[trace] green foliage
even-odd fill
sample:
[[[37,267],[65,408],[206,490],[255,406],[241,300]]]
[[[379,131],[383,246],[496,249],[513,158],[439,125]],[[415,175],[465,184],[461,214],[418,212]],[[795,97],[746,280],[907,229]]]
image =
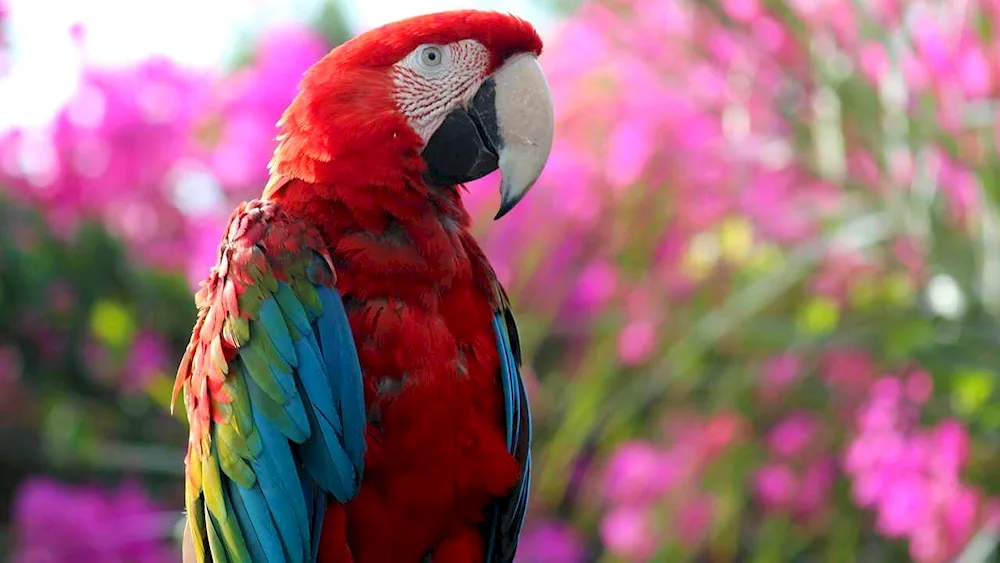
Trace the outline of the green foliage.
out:
[[[147,474],[153,487],[167,487],[177,499],[186,433],[182,424],[165,412],[173,365],[163,364],[141,381],[138,374],[130,371],[130,353],[139,330],[150,330],[164,337],[167,348],[165,361],[173,362],[185,345],[195,316],[191,290],[181,277],[139,269],[127,259],[121,245],[97,224],[85,225],[67,240],[53,234],[35,210],[0,199],[0,350],[8,351],[13,358],[0,382],[0,521],[6,521],[13,492],[24,477],[36,473],[54,474],[72,480],[85,476],[117,481],[124,475]]]

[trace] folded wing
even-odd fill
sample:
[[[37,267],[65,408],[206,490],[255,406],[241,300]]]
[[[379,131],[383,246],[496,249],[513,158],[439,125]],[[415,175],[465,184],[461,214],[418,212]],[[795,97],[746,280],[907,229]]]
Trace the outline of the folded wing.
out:
[[[177,375],[173,397],[182,392],[190,426],[186,479],[186,510],[198,562],[302,562],[315,560],[328,493],[336,502],[345,503],[358,493],[364,467],[366,417],[361,374],[357,354],[332,264],[317,230],[288,216],[277,203],[257,200],[241,205],[231,217],[217,263],[196,298],[200,313]]]

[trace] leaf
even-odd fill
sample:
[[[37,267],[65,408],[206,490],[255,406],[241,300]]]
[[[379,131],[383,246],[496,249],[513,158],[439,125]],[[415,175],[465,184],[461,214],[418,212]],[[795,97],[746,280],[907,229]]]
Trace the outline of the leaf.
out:
[[[91,311],[90,320],[91,331],[100,341],[109,346],[116,347],[124,347],[131,341],[135,331],[134,322],[127,308],[120,303],[106,300],[97,303]]]
[[[807,302],[805,306],[800,312],[798,319],[798,325],[801,331],[814,336],[825,336],[834,330],[839,322],[840,312],[838,304],[830,298],[818,297]]]
[[[934,334],[934,327],[927,321],[919,318],[915,319],[911,318],[899,323],[886,324],[884,328],[883,345],[882,355],[890,362],[896,362],[906,360],[912,357],[915,351],[925,346],[932,341]]]
[[[959,414],[969,417],[977,415],[993,394],[995,385],[995,374],[983,369],[960,369],[954,374],[952,388],[952,402],[955,409]]]

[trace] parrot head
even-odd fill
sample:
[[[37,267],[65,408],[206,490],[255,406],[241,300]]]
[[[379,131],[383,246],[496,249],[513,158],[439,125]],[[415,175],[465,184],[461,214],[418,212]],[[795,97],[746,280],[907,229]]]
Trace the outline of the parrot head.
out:
[[[356,167],[363,167],[368,181],[388,183],[392,175],[417,173],[427,185],[454,186],[475,180],[499,169],[502,175],[500,208],[495,218],[503,216],[521,200],[540,175],[549,156],[554,132],[553,108],[548,86],[537,59],[543,44],[532,24],[511,15],[487,11],[463,10],[424,15],[391,23],[364,33],[332,50],[305,73],[300,91],[279,122],[279,145],[270,166],[273,173],[316,183],[334,171],[341,176],[359,173]],[[271,179],[265,198],[281,187]]]

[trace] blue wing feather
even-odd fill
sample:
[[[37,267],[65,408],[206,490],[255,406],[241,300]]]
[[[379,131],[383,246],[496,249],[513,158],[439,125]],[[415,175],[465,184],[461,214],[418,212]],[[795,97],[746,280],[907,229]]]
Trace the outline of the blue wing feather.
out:
[[[284,552],[278,537],[270,512],[266,509],[265,502],[260,489],[256,484],[252,487],[248,488],[241,487],[232,481],[227,481],[226,485],[234,512],[244,534],[249,552],[254,561],[280,562],[285,560]],[[253,513],[261,516],[254,518],[250,516],[251,512],[247,505],[254,506]]]
[[[311,526],[312,539],[311,552],[314,561],[318,553],[320,539],[322,535],[323,520],[327,504],[327,493],[313,480],[304,467],[299,467],[300,479],[303,490],[303,496],[312,504],[310,513],[312,517]]]
[[[250,463],[258,482],[249,490],[229,481],[230,496],[237,491],[241,500],[235,513],[245,534],[251,531],[259,538],[249,549],[265,561],[291,561],[314,560],[318,549],[327,492],[340,502],[347,502],[358,493],[364,461],[364,426],[366,422],[360,368],[342,300],[332,289],[319,288],[323,306],[321,314],[310,324],[305,309],[288,286],[281,281],[273,299],[264,300],[259,323],[265,327],[278,352],[294,372],[279,375],[279,382],[288,395],[305,398],[301,412],[285,404],[278,418],[265,416],[257,406],[269,399],[240,361],[235,363],[249,385],[254,421],[262,443],[261,453]],[[293,447],[297,450],[303,466],[297,469],[292,454]],[[286,331],[285,318],[297,333],[295,339]],[[284,388],[285,381],[295,384],[294,395]],[[260,522],[257,526],[249,527],[249,522]],[[289,440],[302,443],[294,447]],[[353,426],[343,428],[348,420]],[[322,338],[325,348],[316,340]]]
[[[513,360],[508,339],[505,333],[501,316],[498,312],[493,319],[494,330],[496,335],[501,369],[501,379],[504,396],[506,440],[508,450],[512,452],[515,426],[518,419],[516,410],[519,406],[514,401],[515,393],[511,375],[517,371],[517,367],[513,364]]]
[[[302,445],[301,451],[303,460],[312,477],[319,482],[338,499],[350,499],[356,492],[356,484],[360,480],[355,474],[355,466],[349,458],[341,439],[343,435],[343,428],[335,404],[336,395],[333,391],[330,383],[324,376],[326,367],[317,355],[312,345],[301,338],[295,345],[300,361],[300,382],[307,396],[321,398],[313,402],[313,408],[309,415],[311,425],[314,429],[314,435]]]
[[[271,514],[274,518],[282,541],[291,560],[298,560],[304,552],[304,540],[309,530],[305,501],[302,495],[300,486],[292,486],[298,482],[298,477],[287,438],[255,408],[254,416],[259,428],[263,444],[262,454],[251,464],[257,477],[257,481],[263,492]]]
[[[261,304],[259,321],[266,331],[268,336],[283,360],[292,368],[296,367],[297,361],[294,345],[291,337],[288,332],[287,324],[283,316],[283,312],[277,299],[267,299]],[[279,285],[286,285],[282,281]]]
[[[345,450],[356,471],[351,496],[357,493],[364,467],[365,438],[364,431],[367,421],[365,407],[362,376],[352,333],[341,298],[328,288],[323,288],[318,292],[326,314],[342,318],[342,322],[336,323],[327,321],[326,317],[317,320],[316,324],[320,334],[320,346],[327,364],[327,371],[334,371],[343,374],[333,381],[335,398],[339,400]]]
[[[517,459],[522,468],[522,475],[513,491],[494,505],[486,531],[488,535],[486,562],[513,562],[527,508],[531,468],[531,417],[526,390],[521,377],[519,351],[515,352],[517,335],[514,320],[510,311],[504,306],[494,314],[493,323],[500,363],[500,376],[504,397],[506,438],[508,451]]]

